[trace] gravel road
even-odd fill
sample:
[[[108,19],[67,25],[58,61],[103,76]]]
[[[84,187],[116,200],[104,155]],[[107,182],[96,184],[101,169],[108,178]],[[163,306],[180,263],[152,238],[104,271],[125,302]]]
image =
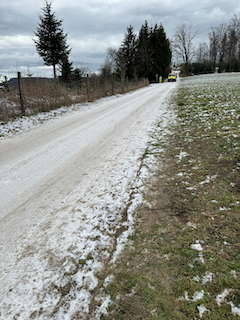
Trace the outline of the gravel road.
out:
[[[106,264],[116,259],[127,236],[134,229],[134,210],[142,200],[140,194],[143,172],[141,168],[143,154],[147,144],[149,131],[152,127],[157,116],[163,118],[163,129],[172,118],[171,113],[163,102],[175,85],[171,82],[153,85],[116,98],[103,100],[87,110],[74,112],[47,122],[36,128],[4,140],[0,141],[0,262],[1,266],[0,283],[0,319],[90,319],[100,319],[100,314],[104,313],[109,297],[101,297],[98,309],[93,311],[93,293],[99,284],[97,273],[101,272]],[[104,285],[111,280],[105,279]]]

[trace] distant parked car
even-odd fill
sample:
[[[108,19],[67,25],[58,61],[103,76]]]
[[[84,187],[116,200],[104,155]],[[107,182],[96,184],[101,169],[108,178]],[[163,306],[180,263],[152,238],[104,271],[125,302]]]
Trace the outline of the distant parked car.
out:
[[[168,76],[168,82],[176,82],[177,77],[175,73],[170,73]]]

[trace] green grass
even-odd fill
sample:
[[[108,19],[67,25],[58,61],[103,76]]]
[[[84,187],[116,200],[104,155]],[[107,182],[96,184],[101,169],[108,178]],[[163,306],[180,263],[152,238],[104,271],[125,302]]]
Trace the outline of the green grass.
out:
[[[240,76],[232,74],[183,78],[169,103],[178,116],[166,143],[160,140],[157,129],[152,136],[152,141],[144,155],[153,154],[160,165],[152,181],[148,182],[145,195],[148,205],[144,204],[137,212],[140,219],[136,232],[128,239],[132,242],[127,246],[119,264],[112,271],[116,278],[105,290],[111,296],[112,304],[109,308],[109,314],[103,319],[200,319],[198,307],[202,305],[209,310],[202,314],[202,319],[239,319],[240,317],[231,311],[230,300],[236,307],[240,307],[240,179],[240,105]],[[226,288],[232,291],[219,306],[216,299]],[[199,300],[193,301],[194,293],[204,291],[204,296]],[[191,246],[197,243],[201,244],[203,251],[198,251]],[[186,291],[190,300],[182,299]],[[211,281],[205,280],[208,274],[212,275]],[[181,151],[184,156],[179,158]]]

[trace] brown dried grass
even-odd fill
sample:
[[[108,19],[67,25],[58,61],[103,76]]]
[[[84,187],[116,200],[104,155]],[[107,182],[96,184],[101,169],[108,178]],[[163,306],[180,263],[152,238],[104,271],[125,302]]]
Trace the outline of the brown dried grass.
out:
[[[119,94],[137,89],[149,85],[148,80],[144,79],[137,81],[127,83],[129,84],[123,90],[120,82],[107,80],[101,83],[98,77],[89,78],[89,85],[87,91],[87,81],[83,82],[81,87],[68,86],[61,84],[57,79],[51,83],[43,80],[29,81],[22,81],[22,87],[23,99],[27,117],[28,116],[40,112],[46,112],[65,106],[69,106],[76,103],[82,103],[86,101],[94,101],[101,98],[115,94]],[[2,90],[0,93],[0,121],[4,123],[8,122],[8,121],[22,116],[18,87],[11,87],[7,90]]]

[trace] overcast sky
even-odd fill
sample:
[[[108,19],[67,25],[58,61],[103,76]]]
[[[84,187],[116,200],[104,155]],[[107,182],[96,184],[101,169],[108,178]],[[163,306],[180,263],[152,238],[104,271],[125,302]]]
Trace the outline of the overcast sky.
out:
[[[112,47],[118,48],[123,40],[126,29],[131,24],[137,33],[146,19],[150,25],[162,23],[168,38],[173,39],[175,25],[183,21],[190,23],[193,29],[199,31],[198,41],[208,41],[207,36],[209,31],[220,24],[229,21],[232,16],[240,13],[240,0],[234,0],[112,0],[52,0],[52,8],[58,19],[63,19],[63,32],[68,33],[67,42],[72,49],[70,59],[74,66],[87,67],[95,71],[103,64],[107,48]],[[35,30],[39,22],[38,15],[46,2],[42,0],[0,0],[0,74],[10,77],[16,77],[17,71],[21,71],[25,75],[29,72],[36,76],[53,76],[52,67],[44,67],[43,60],[37,55],[33,39]]]

